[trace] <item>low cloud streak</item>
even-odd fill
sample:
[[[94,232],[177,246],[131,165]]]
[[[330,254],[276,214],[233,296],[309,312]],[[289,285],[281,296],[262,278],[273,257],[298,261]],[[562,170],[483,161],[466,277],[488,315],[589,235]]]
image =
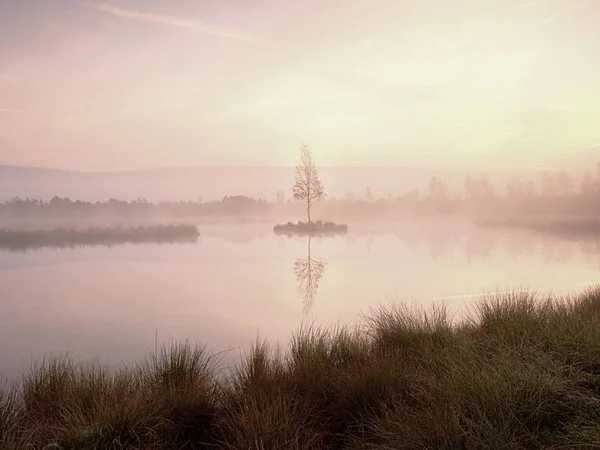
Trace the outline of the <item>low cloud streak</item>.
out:
[[[41,82],[37,80],[29,77],[23,76],[17,74],[13,74],[4,72],[0,72],[0,80],[18,81],[22,82],[33,83],[37,84]]]
[[[223,27],[218,27],[182,19],[167,15],[143,12],[119,7],[106,2],[94,1],[83,1],[81,4],[89,8],[119,17],[174,27],[185,28],[197,31],[206,34],[239,41],[257,42],[266,43],[254,36],[240,32],[236,30]]]

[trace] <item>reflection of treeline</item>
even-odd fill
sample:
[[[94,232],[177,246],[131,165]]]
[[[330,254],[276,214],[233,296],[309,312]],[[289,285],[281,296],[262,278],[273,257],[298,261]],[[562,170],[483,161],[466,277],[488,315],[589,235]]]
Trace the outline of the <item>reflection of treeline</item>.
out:
[[[197,227],[185,225],[168,225],[166,226],[141,226],[129,228],[92,228],[80,230],[59,229],[26,231],[12,230],[0,230],[0,249],[15,251],[47,247],[66,247],[100,245],[110,246],[127,243],[158,243],[195,242],[199,235]]]
[[[588,173],[578,177],[564,172],[547,172],[537,181],[513,178],[502,187],[492,183],[487,177],[465,177],[462,190],[450,190],[448,183],[440,178],[432,177],[426,187],[384,198],[378,198],[371,188],[367,186],[364,197],[350,194],[343,198],[332,197],[314,205],[315,214],[331,217],[352,216],[357,218],[410,217],[435,214],[456,215],[536,214],[593,215],[600,213],[600,174]],[[169,217],[173,218],[219,216],[265,216],[271,214],[285,215],[305,213],[305,205],[286,199],[284,191],[278,191],[274,202],[242,196],[227,196],[218,201],[187,201],[151,203],[144,199],[129,201],[111,199],[105,202],[88,202],[56,197],[49,201],[15,198],[0,205],[0,218],[91,218],[108,217],[131,218]]]
[[[427,252],[432,260],[449,260],[460,261],[464,259],[468,262],[484,261],[497,251],[504,252],[514,258],[523,256],[541,258],[547,262],[558,262],[565,263],[575,256],[583,258],[586,262],[593,263],[600,260],[600,240],[596,235],[571,233],[560,235],[553,232],[546,234],[527,229],[517,229],[511,232],[480,229],[470,227],[464,228],[459,228],[447,226],[441,226],[437,229],[431,229],[427,227],[410,229],[403,228],[385,235],[386,246],[390,245],[389,237],[393,237],[413,251],[423,250]],[[370,236],[371,248],[376,242],[374,238],[378,233]]]
[[[600,221],[594,217],[586,218],[568,216],[566,217],[547,217],[541,218],[528,216],[507,217],[487,219],[479,222],[480,226],[507,228],[523,228],[546,233],[557,236],[580,238],[600,238]]]

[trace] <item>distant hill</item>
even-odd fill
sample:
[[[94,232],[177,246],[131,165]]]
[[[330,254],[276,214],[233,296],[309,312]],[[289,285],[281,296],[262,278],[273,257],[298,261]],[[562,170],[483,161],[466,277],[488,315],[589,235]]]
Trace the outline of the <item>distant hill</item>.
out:
[[[68,197],[91,201],[105,200],[111,197],[127,200],[144,197],[150,201],[175,200],[220,199],[227,195],[245,195],[273,200],[277,190],[283,190],[287,198],[291,197],[294,169],[290,167],[192,167],[106,173],[87,173],[28,167],[0,166],[0,201],[16,196],[49,199],[54,196]],[[438,172],[404,168],[345,168],[323,167],[320,172],[329,196],[343,196],[350,192],[362,197],[367,186],[371,186],[374,195],[384,196],[401,193],[416,187],[425,187],[430,176],[443,174]]]
[[[218,200],[227,195],[244,195],[274,201],[277,190],[283,190],[287,199],[291,198],[294,171],[293,167],[214,167],[206,166],[103,173],[76,172],[32,167],[0,166],[0,202],[13,197],[47,199],[57,196],[90,201],[103,201],[112,197],[125,200],[144,198],[153,202],[167,200]],[[426,190],[430,177],[435,176],[443,178],[454,188],[462,188],[465,174],[454,171],[440,171],[402,167],[322,167],[320,172],[329,197],[343,197],[351,192],[356,198],[364,197],[368,185],[375,197],[383,197],[400,195],[412,189]],[[501,184],[513,175],[506,172],[498,172],[489,174],[493,182]]]

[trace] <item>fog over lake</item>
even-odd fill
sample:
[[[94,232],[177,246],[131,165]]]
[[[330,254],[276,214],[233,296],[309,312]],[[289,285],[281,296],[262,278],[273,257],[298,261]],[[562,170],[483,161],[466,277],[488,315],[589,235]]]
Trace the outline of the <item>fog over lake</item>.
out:
[[[600,281],[598,246],[557,239],[531,232],[486,229],[464,224],[435,225],[434,224],[354,225],[346,236],[316,238],[275,236],[268,224],[199,226],[200,237],[196,243],[146,244],[30,249],[26,251],[0,251],[0,342],[0,373],[10,379],[43,355],[68,353],[84,360],[98,357],[111,363],[131,362],[154,350],[155,343],[186,339],[204,341],[215,351],[228,350],[235,356],[258,337],[285,343],[304,320],[319,323],[353,323],[379,303],[399,300],[415,305],[447,304],[459,317],[483,292],[527,288],[558,293],[579,290]]]

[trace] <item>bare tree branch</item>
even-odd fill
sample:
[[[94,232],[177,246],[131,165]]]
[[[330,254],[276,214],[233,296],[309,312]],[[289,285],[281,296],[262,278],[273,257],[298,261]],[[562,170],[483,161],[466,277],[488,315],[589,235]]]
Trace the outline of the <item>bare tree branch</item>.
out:
[[[319,177],[318,170],[313,158],[310,148],[306,145],[302,143],[301,148],[301,156],[295,170],[295,182],[293,188],[293,199],[307,202],[308,222],[311,223],[310,210],[311,206],[316,202],[325,198],[325,193],[323,185]]]

